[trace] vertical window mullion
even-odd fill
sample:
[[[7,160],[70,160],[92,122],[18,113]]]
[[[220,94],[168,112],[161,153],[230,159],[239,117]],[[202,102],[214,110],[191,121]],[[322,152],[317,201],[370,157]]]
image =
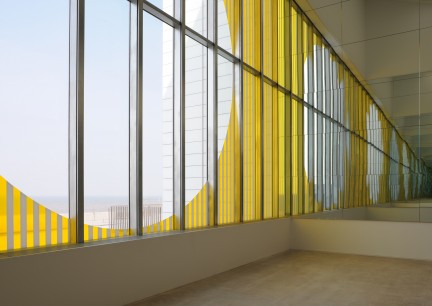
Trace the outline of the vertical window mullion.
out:
[[[142,235],[142,101],[142,77],[143,35],[142,25],[143,21],[143,0],[132,0],[130,3],[130,52],[130,66],[129,70],[130,76],[129,84],[130,88],[129,93],[130,94],[129,101],[130,105],[129,112],[130,119],[129,142],[129,226],[130,235]]]
[[[244,14],[243,11],[243,0],[238,0],[240,1],[239,20],[239,58],[240,60],[238,64],[239,80],[238,84],[239,104],[239,117],[240,143],[240,180],[239,184],[240,200],[240,222],[243,222],[244,218],[243,214],[244,210],[244,188],[243,184],[244,180],[244,148],[243,144],[244,136],[244,127],[243,122],[244,118],[243,113],[244,86],[243,79],[244,74],[243,63],[244,43],[243,34],[244,36],[243,28],[244,30],[243,21]]]
[[[70,243],[84,243],[84,32],[85,0],[70,0],[70,34],[69,85],[69,209]]]
[[[260,114],[261,118],[260,123],[260,135],[261,133],[260,141],[261,139],[260,147],[261,145],[260,154],[260,190],[261,188],[260,197],[260,209],[261,207],[260,219],[264,221],[264,147],[265,143],[264,126],[264,69],[264,43],[263,39],[264,35],[264,23],[263,25],[264,17],[264,0],[260,0]]]
[[[180,21],[180,24],[174,28],[174,78],[173,82],[174,86],[174,184],[173,188],[174,198],[174,213],[173,228],[177,230],[185,230],[185,29],[185,0],[175,1],[174,14],[175,18]]]
[[[208,181],[207,203],[208,215],[207,224],[210,226],[217,225],[218,215],[218,161],[218,149],[217,145],[218,141],[218,124],[217,120],[218,110],[217,106],[218,96],[218,48],[217,44],[218,40],[217,36],[218,22],[218,6],[217,0],[207,0],[207,33],[209,41],[215,42],[208,47],[207,66],[207,83],[208,81],[207,99],[208,125],[207,129],[208,137],[207,141],[208,175],[207,173]]]

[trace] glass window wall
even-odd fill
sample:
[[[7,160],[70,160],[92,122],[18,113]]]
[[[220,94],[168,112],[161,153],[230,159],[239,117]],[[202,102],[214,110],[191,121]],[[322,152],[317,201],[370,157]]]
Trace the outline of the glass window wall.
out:
[[[85,45],[84,96],[84,240],[88,241],[106,238],[120,237],[128,234],[129,226],[129,47],[129,4],[123,1],[109,0],[111,1],[90,0],[85,3]]]
[[[1,1],[0,6],[0,140],[1,145],[0,156],[0,252],[69,243],[68,206],[69,202],[68,191],[68,88],[69,69],[68,65],[69,9],[69,1],[49,1],[43,0],[29,9],[30,2],[22,1]]]
[[[174,124],[173,85],[173,65],[174,57],[173,50],[174,32],[173,28],[150,14],[144,12],[143,19],[143,77],[142,84],[143,88],[142,131],[142,223],[144,234],[168,231],[173,230],[173,183],[174,167],[173,163],[174,137],[173,128]]]
[[[54,6],[42,3],[34,15],[16,15],[24,10],[17,3],[0,4],[0,39],[6,42],[0,52],[1,69],[0,73],[1,139],[6,144],[0,154],[0,251],[137,234],[158,233],[175,229],[191,229],[373,205],[431,196],[431,171],[405,140],[360,81],[341,59],[296,2],[283,0],[257,0],[240,2],[228,0],[201,1],[160,1],[88,0],[81,9],[58,0]],[[77,186],[84,186],[84,204],[80,198],[69,209],[76,212],[68,222],[68,204]],[[73,173],[75,158],[84,165],[73,181],[67,178]],[[77,31],[78,40],[68,43],[69,31]],[[35,26],[23,28],[21,22],[33,19]],[[68,77],[70,88],[77,91],[68,103]],[[71,224],[84,234],[73,238]],[[29,61],[24,52],[31,49],[33,58]],[[68,128],[68,122],[77,122],[76,130]],[[15,38],[5,29],[16,29]],[[69,59],[78,66],[68,69]],[[77,148],[67,146],[76,139]],[[25,90],[16,90],[25,81]],[[73,4],[85,3],[79,0],[71,0]],[[69,12],[72,19],[68,30]]]
[[[185,47],[186,51],[185,68],[185,226],[187,229],[207,226],[209,222],[207,176],[207,76],[207,48],[191,38],[186,37]]]

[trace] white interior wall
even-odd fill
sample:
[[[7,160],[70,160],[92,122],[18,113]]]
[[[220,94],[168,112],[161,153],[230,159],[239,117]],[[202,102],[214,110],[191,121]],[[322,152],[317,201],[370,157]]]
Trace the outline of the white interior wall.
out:
[[[432,260],[432,223],[406,222],[366,221],[360,219],[370,215],[369,208],[343,210],[343,216],[353,220],[336,220],[314,219],[319,214],[302,217],[281,219],[187,232],[151,238],[111,243],[94,246],[86,245],[65,250],[20,256],[15,254],[9,257],[3,254],[0,258],[0,291],[3,305],[121,305],[139,300],[213,275],[290,249],[297,249],[367,255]],[[322,214],[321,217],[336,218],[330,214]]]
[[[290,218],[286,218],[181,233],[151,238],[120,242],[94,246],[83,246],[60,251],[55,251],[29,255],[8,257],[4,255],[0,257],[0,287],[1,305],[105,305],[124,305],[228,270],[289,249]]]
[[[361,220],[335,220],[315,219],[293,218],[291,222],[290,238],[290,245],[291,249],[295,249],[330,252],[376,256],[424,260],[432,260],[432,235],[429,234],[432,230],[432,223],[408,222],[367,221]]]

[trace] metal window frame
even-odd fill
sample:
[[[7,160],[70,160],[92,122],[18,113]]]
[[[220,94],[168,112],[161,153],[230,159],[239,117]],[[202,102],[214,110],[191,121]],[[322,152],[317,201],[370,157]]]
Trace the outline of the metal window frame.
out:
[[[264,55],[264,8],[265,5],[263,2],[267,0],[260,0],[260,71],[259,75],[260,79],[260,112],[261,110],[260,131],[261,135],[260,140],[260,168],[261,166],[260,172],[261,176],[260,181],[260,186],[261,190],[260,197],[260,220],[264,220],[265,211],[264,198],[265,189],[264,182],[265,175],[264,174],[264,166],[265,168],[264,159],[264,148],[265,142],[264,127],[265,123],[264,108]]]
[[[239,218],[240,222],[244,222],[244,146],[243,148],[244,140],[244,117],[243,113],[244,107],[244,47],[244,41],[243,37],[244,33],[244,13],[243,15],[244,0],[240,0],[239,17],[239,43],[238,41],[239,49],[239,59],[238,63],[239,75],[239,86],[238,90],[239,94],[239,137],[240,145],[239,143],[240,153],[240,179],[239,186],[240,210],[240,214]]]
[[[260,38],[261,66],[259,71],[244,62],[244,0],[240,0],[239,21],[239,48],[237,57],[235,49],[231,53],[218,46],[218,0],[207,0],[207,38],[185,24],[185,0],[174,1],[174,12],[173,17],[146,0],[130,0],[130,60],[129,64],[130,82],[129,103],[130,109],[129,134],[129,197],[130,235],[142,235],[142,104],[143,94],[142,90],[143,12],[148,12],[165,23],[172,26],[174,30],[174,66],[173,70],[174,92],[174,180],[173,204],[174,208],[174,229],[185,230],[185,224],[185,39],[187,35],[207,48],[207,75],[208,116],[207,131],[207,165],[209,190],[207,199],[208,209],[208,225],[217,225],[218,215],[217,131],[218,123],[217,113],[218,87],[218,55],[232,62],[239,71],[239,92],[240,179],[239,185],[240,201],[240,222],[244,221],[243,210],[243,163],[244,159],[243,136],[243,116],[244,94],[243,73],[245,69],[261,79],[260,104],[262,112],[264,107],[264,83],[276,88],[292,100],[296,100],[321,117],[329,122],[334,137],[349,133],[360,141],[364,141],[376,155],[380,154],[391,162],[400,163],[372,139],[368,140],[359,133],[346,126],[340,117],[342,104],[332,110],[333,112],[306,103],[303,98],[292,93],[292,65],[290,65],[290,80],[286,87],[264,75],[264,0],[260,0],[261,13]],[[84,34],[85,0],[70,0],[69,25],[69,52],[69,195],[70,239],[71,243],[84,243]],[[261,215],[260,219],[264,219],[264,123],[262,118],[261,127]],[[353,74],[312,23],[313,31],[322,38],[323,44],[336,59],[341,67],[348,73]],[[380,115],[396,133],[399,138],[399,133],[384,114],[370,94],[366,91],[365,96],[370,99]],[[294,0],[286,0],[289,12],[289,23],[291,27],[291,7],[295,7],[306,20],[310,21]],[[410,171],[415,167],[423,166],[420,161],[415,165],[402,165]],[[290,59],[292,60],[292,50],[290,33],[288,33]],[[332,157],[331,168],[337,175],[339,166],[334,164]],[[415,156],[409,145],[404,142],[409,152]],[[333,73],[332,67],[328,67],[327,75]],[[291,215],[293,210],[291,198],[290,203]],[[335,96],[336,102],[341,102]],[[337,149],[333,154],[338,155]]]
[[[174,27],[174,72],[173,76],[174,90],[174,177],[174,186],[173,190],[174,202],[174,216],[173,229],[185,230],[185,39],[186,35],[185,18],[185,0],[179,1],[174,1],[174,17],[180,22],[179,26]]]
[[[80,243],[84,242],[84,54],[85,0],[70,0],[69,25],[69,94],[69,196],[69,222],[70,226],[69,239],[70,243]]]
[[[129,235],[142,235],[143,222],[142,207],[142,128],[143,115],[142,113],[143,93],[143,86],[142,82],[143,74],[143,0],[130,0],[130,48],[129,71],[130,75],[129,80],[129,170]]]
[[[208,52],[207,57],[207,118],[207,159],[207,176],[208,182],[207,203],[208,215],[207,225],[211,226],[218,225],[218,218],[219,214],[218,207],[218,136],[218,47],[217,43],[218,39],[218,0],[207,0],[207,30],[208,40],[215,42],[207,48]]]

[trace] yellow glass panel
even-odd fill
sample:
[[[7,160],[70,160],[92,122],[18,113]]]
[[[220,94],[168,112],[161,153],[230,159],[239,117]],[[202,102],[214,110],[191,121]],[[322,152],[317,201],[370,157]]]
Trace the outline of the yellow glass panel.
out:
[[[85,224],[84,227],[84,241],[89,241],[89,225]]]
[[[229,52],[237,56],[239,55],[239,30],[240,8],[240,1],[236,0],[223,0],[223,4],[226,15],[226,20],[219,18],[219,32],[218,36],[219,42],[219,46],[225,49]],[[223,31],[227,25],[229,29],[229,46],[227,42],[226,43],[225,31]]]
[[[278,56],[277,63],[277,78],[278,82],[281,86],[290,89],[291,72],[290,61],[291,63],[289,43],[290,45],[290,18],[289,20],[290,8],[287,0],[278,0],[277,34],[278,32],[277,39]]]
[[[277,161],[274,166],[278,172],[275,175],[277,184],[276,191],[278,210],[276,216],[280,217],[284,217],[286,213],[286,162],[287,158],[286,153],[286,135],[285,126],[286,122],[285,117],[285,105],[286,101],[285,94],[281,92],[277,92],[277,107],[276,114],[273,116],[278,119],[276,124],[277,131],[277,135],[273,136],[275,137],[274,141],[277,142],[277,150],[275,150],[275,154],[274,158]]]
[[[69,220],[67,218],[63,217],[62,218],[62,242],[65,243],[69,243]]]
[[[223,224],[236,223],[240,221],[240,194],[239,190],[240,174],[240,169],[239,165],[240,161],[240,143],[238,121],[238,113],[235,101],[235,89],[233,89],[232,100],[230,109],[229,120],[226,137],[223,144],[222,150],[220,153],[218,161],[218,180],[219,194],[218,209],[219,215],[218,220],[218,224]]]
[[[278,0],[263,0],[264,11],[263,15],[263,70],[264,74],[276,82],[277,82],[278,72],[278,65],[277,61],[278,57],[278,6]]]
[[[247,71],[244,71],[244,91],[243,114],[243,191],[243,220],[248,221],[261,219],[261,170],[261,119],[261,103],[260,99],[261,95],[260,79]]]
[[[303,63],[302,58],[301,39],[301,35],[299,35],[301,30],[301,16],[295,8],[291,6],[291,47],[292,55],[291,64],[291,68],[292,90],[293,94],[298,95],[303,92],[300,87],[300,83],[303,78]]]
[[[57,241],[58,236],[57,235],[58,228],[57,215],[56,213],[51,211],[50,213],[51,215],[51,244],[53,244],[54,245],[58,243]]]
[[[27,197],[26,203],[26,207],[27,211],[26,210],[27,218],[27,247],[31,248],[32,247],[34,246],[34,212],[33,214],[34,208],[34,204],[33,200]]]
[[[278,92],[276,88],[264,83],[264,106],[263,119],[264,145],[263,150],[264,154],[263,158],[264,166],[264,218],[274,218],[279,216],[279,202],[281,202],[282,210],[284,216],[284,199],[281,197],[285,195],[284,186],[284,162],[279,159],[279,131],[284,129],[283,122],[283,116],[279,117],[278,114]],[[282,184],[280,187],[279,178],[279,171],[281,171],[282,180]],[[283,128],[279,130],[279,120],[282,120],[281,124]],[[282,134],[282,147],[284,150],[284,144],[283,139],[284,135]],[[283,154],[281,158],[285,158]]]
[[[292,116],[291,122],[292,134],[292,151],[291,155],[292,161],[291,160],[292,170],[292,215],[304,214],[304,152],[304,119],[304,108],[302,103],[293,99],[291,102]]]
[[[187,204],[185,208],[186,224],[186,229],[200,228],[208,225],[207,208],[207,183],[196,196]],[[160,226],[160,230],[164,229],[163,228],[163,222],[157,225]]]
[[[13,237],[14,243],[14,248],[17,249],[21,248],[21,218],[20,195],[20,191],[14,187],[13,190],[13,227],[14,233]]]
[[[4,178],[0,176],[0,252],[2,251],[6,251],[7,249],[7,222],[8,224],[7,215],[7,182]]]
[[[247,1],[243,1],[243,56],[244,62],[256,69],[259,70],[261,69],[261,16],[261,0],[249,0]]]
[[[99,233],[98,229],[100,228],[97,227],[93,227],[93,234],[92,232],[93,236],[93,240],[96,240],[101,238],[100,236],[99,238]]]
[[[291,206],[292,190],[291,186],[292,178],[292,169],[291,165],[292,159],[292,114],[291,101],[290,97],[286,95],[284,98],[279,97],[279,102],[285,105],[283,118],[285,119],[284,126],[285,134],[284,132],[285,146],[285,153],[282,155],[285,156],[285,215],[291,215]],[[279,115],[281,115],[281,108],[279,108]],[[285,102],[281,102],[282,99]]]

